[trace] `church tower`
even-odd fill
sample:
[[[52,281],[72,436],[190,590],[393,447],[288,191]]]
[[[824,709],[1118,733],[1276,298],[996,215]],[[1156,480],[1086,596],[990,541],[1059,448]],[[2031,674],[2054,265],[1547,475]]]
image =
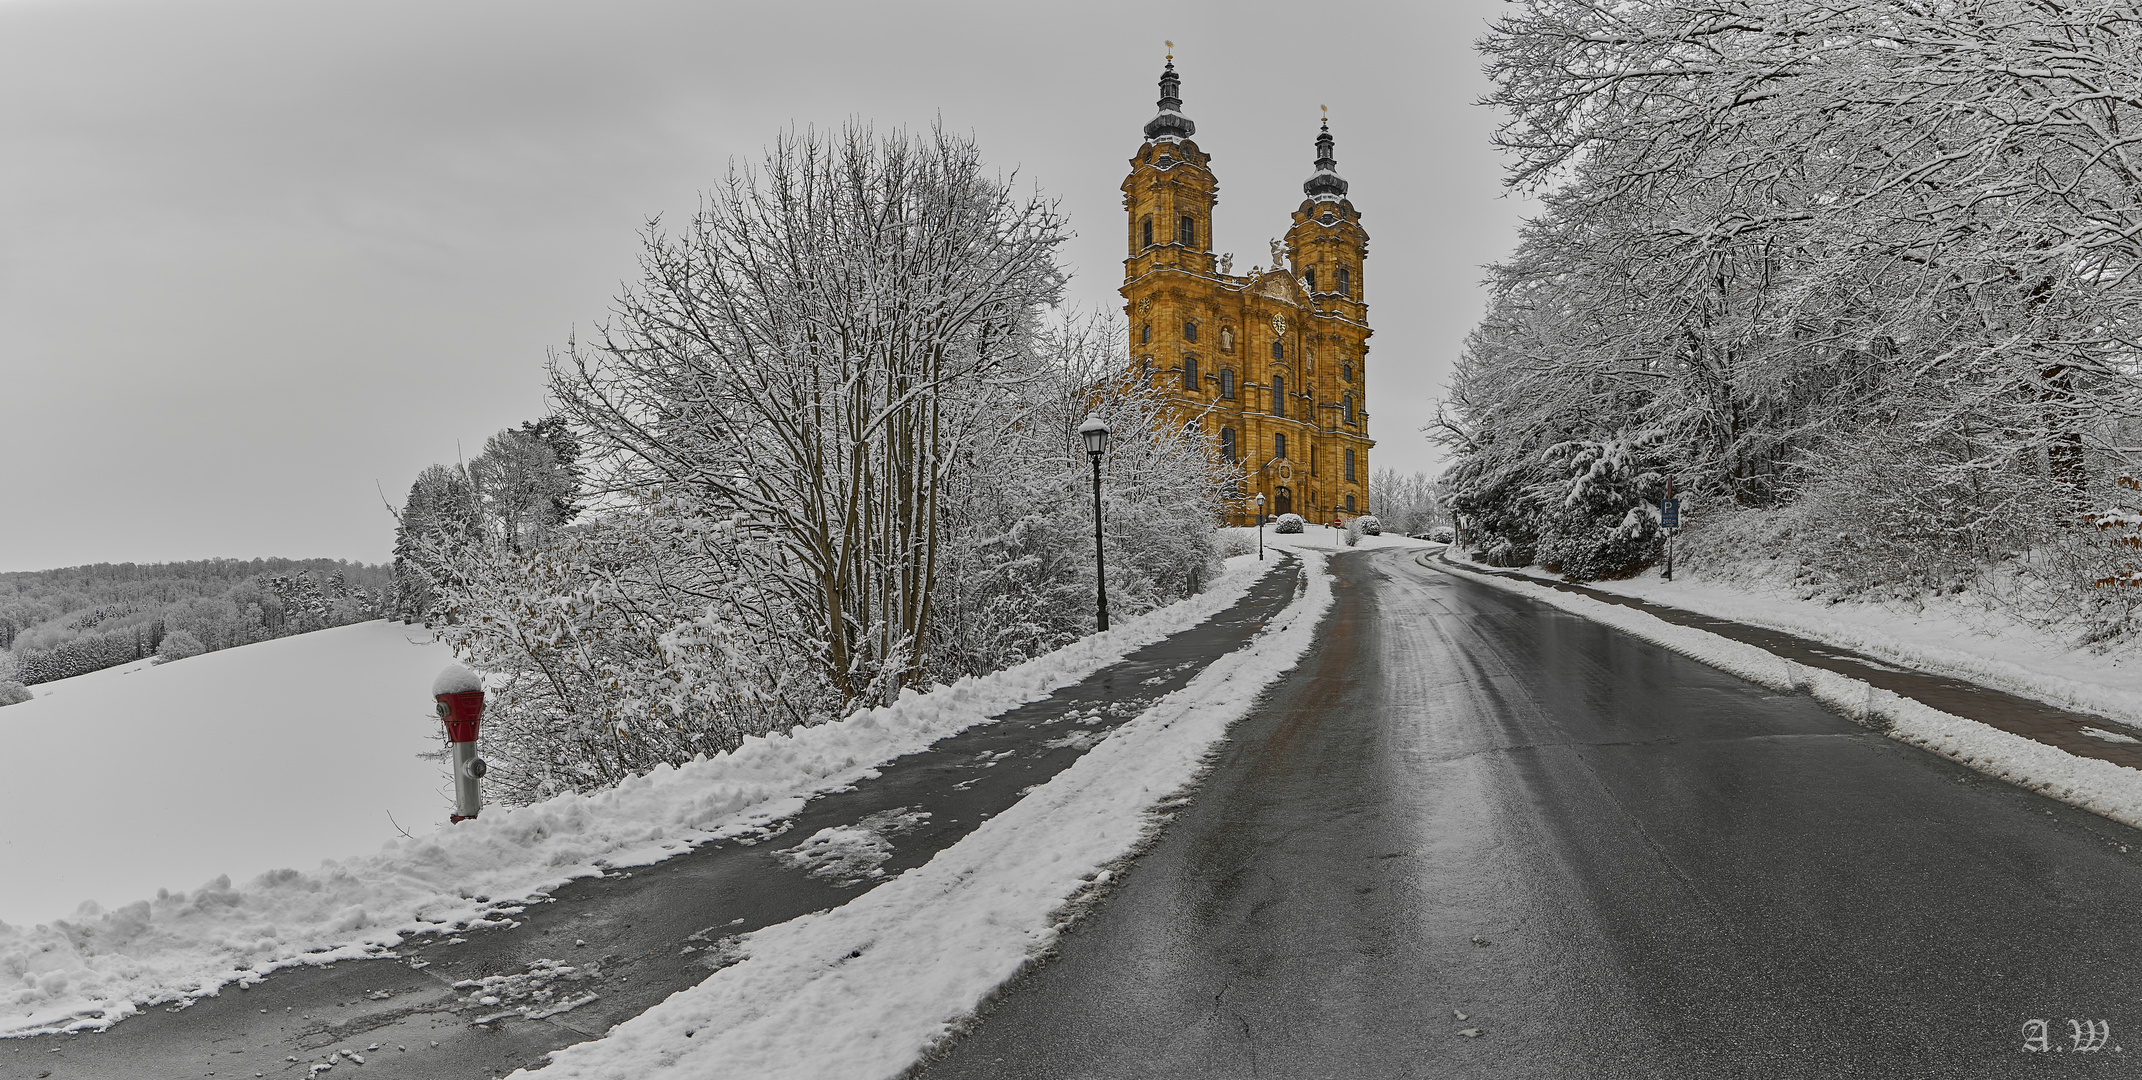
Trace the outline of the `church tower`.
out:
[[[1307,347],[1318,361],[1315,381],[1326,452],[1339,481],[1349,489],[1366,493],[1368,449],[1374,444],[1367,437],[1367,309],[1363,274],[1368,240],[1358,212],[1347,198],[1348,183],[1335,172],[1335,145],[1326,120],[1319,129],[1313,175],[1303,184],[1305,199],[1295,211],[1286,240],[1288,257],[1317,314]]]
[[[1124,287],[1132,360],[1141,377],[1170,392],[1181,424],[1196,424],[1224,459],[1243,466],[1246,486],[1230,515],[1236,524],[1253,522],[1259,493],[1269,514],[1296,513],[1318,522],[1369,512],[1366,371],[1369,331],[1362,276],[1368,241],[1336,165],[1328,122],[1318,134],[1315,167],[1285,240],[1271,242],[1271,264],[1235,276],[1231,256],[1214,256],[1211,231],[1218,186],[1207,155],[1192,140],[1196,127],[1182,111],[1180,81],[1170,57],[1160,79],[1160,101],[1122,187],[1129,228]]]

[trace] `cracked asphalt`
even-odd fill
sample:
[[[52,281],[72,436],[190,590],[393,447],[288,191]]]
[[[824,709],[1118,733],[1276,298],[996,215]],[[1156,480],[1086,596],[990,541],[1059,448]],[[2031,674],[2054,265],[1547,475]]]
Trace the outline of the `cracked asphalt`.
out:
[[[1238,726],[1198,793],[1097,908],[915,1075],[929,1080],[1150,1077],[1981,1077],[2134,1075],[2142,1052],[2142,833],[1993,780],[1855,725],[1800,695],[1777,694],[1536,601],[1422,567],[1404,549],[1339,554],[1335,605],[1311,654]]]

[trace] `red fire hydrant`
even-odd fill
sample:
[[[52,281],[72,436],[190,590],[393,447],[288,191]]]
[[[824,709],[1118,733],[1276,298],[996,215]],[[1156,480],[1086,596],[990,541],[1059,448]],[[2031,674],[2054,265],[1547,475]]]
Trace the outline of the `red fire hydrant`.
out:
[[[456,791],[456,808],[449,821],[455,823],[476,818],[480,812],[481,801],[478,783],[487,771],[486,763],[477,754],[476,746],[484,705],[484,695],[480,679],[466,668],[456,664],[448,667],[435,679],[433,690],[438,714],[446,726]]]

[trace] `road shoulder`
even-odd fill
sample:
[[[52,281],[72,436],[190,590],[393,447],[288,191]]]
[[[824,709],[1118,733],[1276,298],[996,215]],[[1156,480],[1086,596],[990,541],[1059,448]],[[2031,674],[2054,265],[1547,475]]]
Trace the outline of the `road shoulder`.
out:
[[[1895,668],[1794,636],[1535,577],[1462,565],[1446,558],[1425,553],[1417,558],[1423,566],[1524,596],[1609,626],[1773,690],[1806,695],[1860,724],[1983,773],[2133,827],[2142,828],[2142,746],[2104,737],[2106,721],[1947,677]]]

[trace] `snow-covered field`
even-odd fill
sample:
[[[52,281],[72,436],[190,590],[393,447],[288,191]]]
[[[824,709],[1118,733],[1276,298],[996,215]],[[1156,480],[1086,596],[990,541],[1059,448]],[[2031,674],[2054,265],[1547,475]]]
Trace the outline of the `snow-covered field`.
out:
[[[7,817],[9,836],[40,830],[67,832],[65,855],[83,866],[107,860],[103,843],[173,847],[168,865],[132,892],[116,891],[112,909],[34,925],[0,925],[0,1034],[105,1027],[149,1002],[202,993],[285,966],[383,953],[411,934],[453,923],[481,923],[488,910],[610,867],[648,864],[796,809],[814,792],[851,783],[884,762],[1062,687],[1231,605],[1275,562],[1240,556],[1201,594],[1012,669],[919,694],[839,722],[747,742],[735,753],[649,774],[593,796],[565,795],[456,826],[435,826],[447,809],[438,766],[412,761],[430,798],[423,827],[402,820],[414,839],[395,838],[384,820],[363,838],[318,837],[271,858],[241,842],[249,831],[236,828],[217,858],[188,857],[186,834],[169,826],[178,806],[209,797],[253,808],[261,823],[319,798],[349,798],[333,754],[218,760],[201,747],[264,727],[261,716],[233,703],[260,696],[285,711],[344,718],[306,749],[319,752],[354,715],[388,709],[411,724],[415,749],[426,749],[438,721],[426,711],[431,679],[448,659],[437,646],[409,647],[409,671],[388,681],[375,660],[362,687],[295,678],[296,662],[273,650],[355,631],[404,633],[396,624],[370,624],[222,652],[107,680],[130,697],[64,687],[49,697],[0,710],[9,768],[89,759],[69,732],[136,716],[166,720],[154,734],[175,758],[151,798],[109,781],[79,790],[45,776],[36,781],[54,799],[70,789],[104,805],[95,832],[51,809],[19,832]],[[162,882],[206,880],[244,861],[261,868],[311,866],[215,880],[190,892],[152,892]],[[262,775],[296,773],[295,786],[260,799]],[[233,671],[158,683],[221,659]],[[189,686],[183,710],[161,689]],[[43,734],[23,734],[18,724],[32,716]],[[354,850],[371,853],[322,862],[319,857]],[[159,772],[154,755],[145,755],[139,771]],[[75,698],[67,723],[53,710]]]
[[[443,766],[415,757],[439,746],[439,727],[428,691],[432,678],[452,657],[422,629],[380,620],[269,641],[153,666],[141,662],[32,687],[35,699],[0,709],[0,922],[18,925],[72,916],[84,900],[114,907],[225,875],[242,880],[281,866],[311,866],[325,855],[373,847],[396,828],[429,833],[452,809]],[[8,968],[0,966],[0,1002],[9,990]]]
[[[612,1030],[608,1037],[559,1051],[543,1071],[513,1075],[611,1080],[733,1076],[762,1080],[895,1077],[1056,938],[1070,909],[1089,891],[1105,888],[1113,865],[1139,847],[1162,810],[1196,778],[1212,746],[1306,650],[1333,595],[1315,530],[1285,539],[1306,562],[1306,591],[1245,648],[1213,663],[1192,682],[1120,728],[1072,766],[925,864],[841,907],[795,919],[742,937],[736,947],[745,958]]]
[[[2142,656],[2131,650],[2106,656],[2075,647],[2056,634],[2028,624],[1964,595],[1901,600],[1836,602],[1800,598],[1789,586],[1755,571],[1728,581],[1680,568],[1674,581],[1663,581],[1661,568],[1651,568],[1633,579],[1586,583],[1591,588],[1809,638],[1924,671],[1948,675],[2067,708],[2142,727]],[[1531,566],[1521,572],[1550,581],[1560,577]]]

